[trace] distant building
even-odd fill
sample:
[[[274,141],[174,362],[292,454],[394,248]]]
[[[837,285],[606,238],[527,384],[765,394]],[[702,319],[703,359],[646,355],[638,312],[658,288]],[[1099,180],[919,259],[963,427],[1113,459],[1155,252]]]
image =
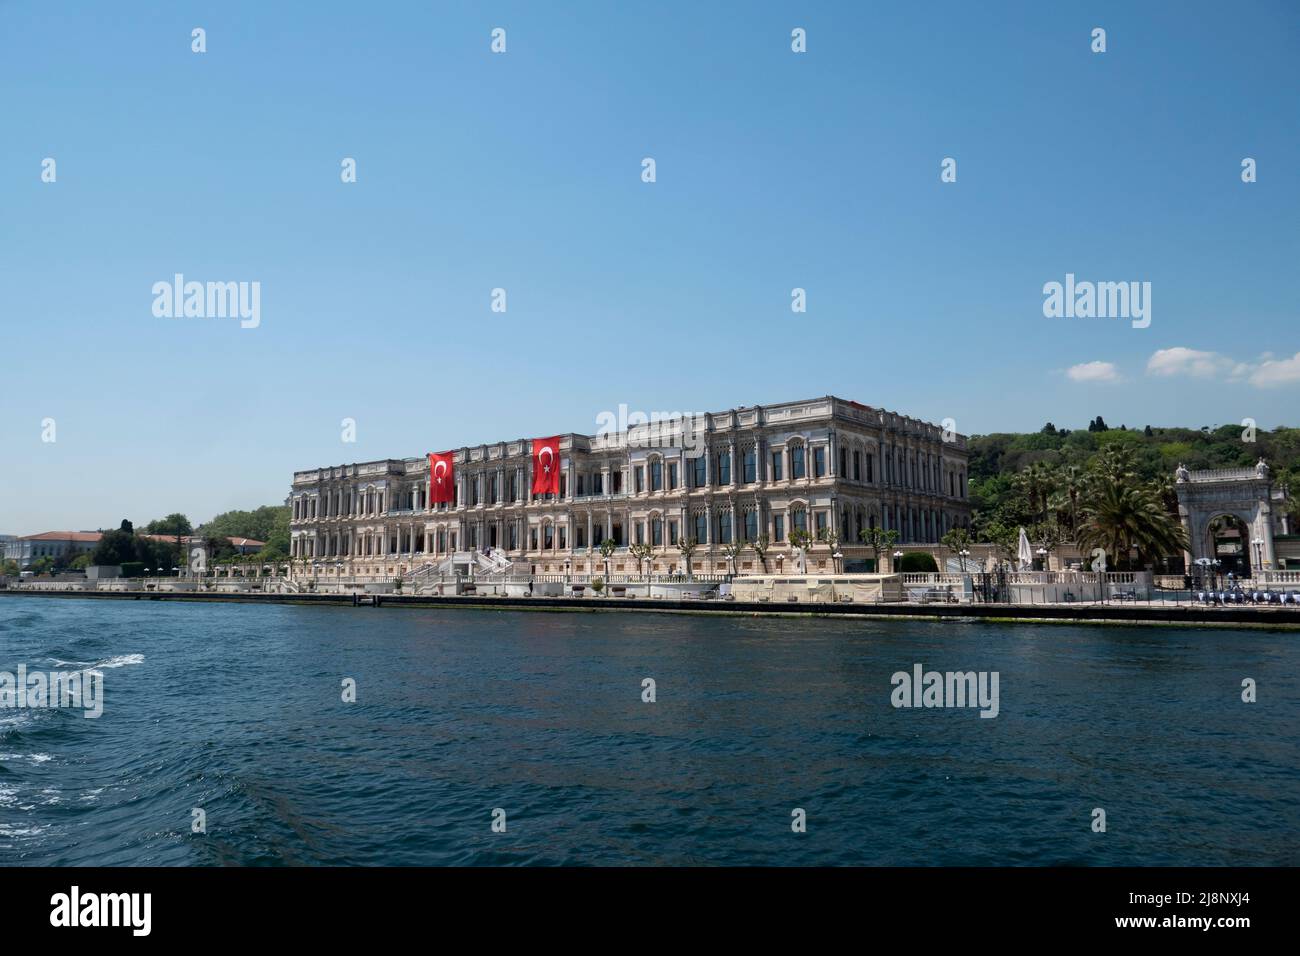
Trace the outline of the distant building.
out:
[[[240,537],[229,537],[228,539],[237,552],[242,555],[254,554],[260,552],[265,546],[266,542],[253,539]]]
[[[4,559],[16,561],[21,569],[26,569],[35,561],[44,557],[55,559],[66,557],[70,559],[93,550],[102,538],[102,532],[56,531],[20,537],[9,535],[0,536],[0,544]],[[238,554],[247,555],[258,553],[265,547],[265,542],[243,537],[230,537],[229,541]],[[207,547],[207,539],[200,535],[182,535],[181,541],[182,548],[187,552],[194,546]],[[138,533],[137,537],[169,544],[176,544],[177,536],[173,534],[156,534]]]
[[[236,537],[232,536],[227,539],[238,554],[245,555],[259,553],[265,546],[265,542],[243,537]],[[202,535],[181,535],[180,539],[182,547],[188,550],[193,547],[200,546],[207,548],[209,539]],[[139,537],[161,542],[176,544],[177,536],[173,534],[138,534]]]
[[[70,558],[93,550],[102,537],[101,532],[63,531],[54,531],[34,535],[24,536],[4,541],[4,559],[16,561],[20,568],[27,568],[36,560],[45,557],[57,559],[65,556]]]

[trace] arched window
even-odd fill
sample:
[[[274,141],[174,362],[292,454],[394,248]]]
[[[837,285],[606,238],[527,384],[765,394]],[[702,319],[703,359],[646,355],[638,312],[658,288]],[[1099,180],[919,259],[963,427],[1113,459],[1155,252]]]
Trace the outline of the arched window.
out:
[[[799,503],[791,508],[790,514],[792,530],[795,529],[806,532],[808,529],[808,520],[806,507]]]

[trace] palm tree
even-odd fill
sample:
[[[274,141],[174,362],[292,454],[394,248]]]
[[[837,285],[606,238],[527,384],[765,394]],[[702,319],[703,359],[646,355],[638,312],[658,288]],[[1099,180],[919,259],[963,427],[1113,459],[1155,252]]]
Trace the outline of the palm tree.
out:
[[[760,562],[762,568],[765,573],[767,569],[765,556],[769,548],[770,540],[767,534],[760,534],[758,538],[752,542],[747,542],[750,549],[754,551]]]
[[[1080,502],[1087,490],[1087,475],[1078,465],[1070,465],[1062,468],[1058,471],[1056,481],[1061,494],[1068,503],[1069,527],[1072,535],[1078,526],[1078,516]]]
[[[1091,468],[1093,480],[1114,483],[1133,482],[1137,477],[1137,467],[1131,451],[1123,446],[1113,445],[1108,447],[1095,458]]]
[[[1047,508],[1047,501],[1054,484],[1052,473],[1048,466],[1042,462],[1033,462],[1017,476],[1017,482],[1029,503],[1032,513],[1036,516],[1045,516]]]
[[[1186,534],[1178,520],[1167,511],[1157,492],[1148,485],[1139,484],[1131,479],[1117,481],[1099,480],[1090,498],[1078,536],[1080,547],[1086,550],[1101,548],[1119,564],[1131,564],[1130,554],[1136,551],[1138,564],[1144,567],[1147,560],[1187,549]]]

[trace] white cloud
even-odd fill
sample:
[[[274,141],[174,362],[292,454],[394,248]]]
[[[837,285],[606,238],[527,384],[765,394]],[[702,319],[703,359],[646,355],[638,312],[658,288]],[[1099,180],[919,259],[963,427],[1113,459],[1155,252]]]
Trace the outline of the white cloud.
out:
[[[1267,356],[1261,363],[1252,370],[1249,376],[1250,383],[1259,387],[1275,387],[1300,382],[1300,351],[1293,356],[1286,359],[1275,360]]]
[[[1187,375],[1192,377],[1211,378],[1239,376],[1247,370],[1244,366],[1225,356],[1215,352],[1193,350],[1185,347],[1175,347],[1156,351],[1149,359],[1147,365],[1148,374],[1163,376]]]
[[[1120,376],[1116,365],[1112,362],[1094,361],[1074,365],[1065,372],[1072,381],[1084,383],[1112,383],[1120,381]]]

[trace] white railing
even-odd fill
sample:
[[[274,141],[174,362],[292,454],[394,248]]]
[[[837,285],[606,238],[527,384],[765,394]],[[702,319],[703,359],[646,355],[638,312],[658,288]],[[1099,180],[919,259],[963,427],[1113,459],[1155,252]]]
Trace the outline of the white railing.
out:
[[[943,572],[908,572],[901,574],[902,582],[905,586],[910,585],[962,585],[965,576],[961,573]]]
[[[1262,570],[1254,572],[1254,580],[1262,584],[1275,584],[1300,583],[1300,571]]]
[[[1255,467],[1245,467],[1243,468],[1230,468],[1193,470],[1189,471],[1189,481],[1205,481],[1251,479],[1258,477]]]
[[[428,579],[438,573],[439,564],[429,563],[420,566],[404,575],[404,580],[414,583],[420,583]]]
[[[1072,571],[1011,571],[1005,573],[1005,583],[1013,585],[1083,584],[1098,584],[1098,572]],[[983,571],[973,570],[965,574],[950,572],[908,572],[900,575],[904,587],[927,585],[936,586],[961,584],[965,578],[979,579]],[[1144,572],[1104,572],[1104,582],[1109,585],[1129,585],[1145,583]]]
[[[708,583],[718,583],[733,580],[731,575],[719,573],[695,573],[691,575],[659,573],[647,575],[632,573],[612,573],[608,575],[598,572],[590,573],[549,573],[519,576],[522,581],[530,578],[537,583],[556,583],[589,584],[598,578],[608,584],[685,583],[689,582]]]
[[[479,571],[488,574],[499,574],[507,571],[513,565],[505,556],[503,551],[496,549],[489,555],[475,551],[474,555]]]

